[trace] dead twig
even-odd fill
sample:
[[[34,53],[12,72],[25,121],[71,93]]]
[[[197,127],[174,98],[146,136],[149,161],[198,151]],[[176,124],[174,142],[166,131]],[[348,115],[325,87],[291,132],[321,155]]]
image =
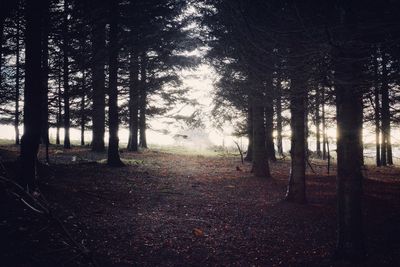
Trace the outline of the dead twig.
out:
[[[244,165],[244,159],[242,150],[239,145],[238,142],[237,143],[234,139],[233,141],[236,145],[240,154],[241,158],[242,165],[243,163]]]
[[[51,221],[55,223],[64,235],[71,243],[74,248],[78,250],[80,255],[84,255],[92,264],[94,266],[98,266],[90,250],[88,249],[82,244],[75,240],[71,234],[66,228],[62,221],[57,217],[54,214],[51,210],[49,203],[45,199],[42,193],[37,189],[34,194],[38,194],[36,196],[27,191],[21,186],[17,183],[5,177],[0,176],[0,180],[5,186],[6,191],[15,197],[29,208],[35,212],[45,216]],[[40,201],[39,197],[42,196]]]

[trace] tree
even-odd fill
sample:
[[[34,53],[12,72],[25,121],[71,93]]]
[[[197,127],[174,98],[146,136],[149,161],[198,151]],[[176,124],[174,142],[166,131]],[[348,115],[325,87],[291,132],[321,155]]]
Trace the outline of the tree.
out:
[[[363,235],[362,220],[361,198],[362,194],[362,181],[363,177],[361,169],[362,163],[360,156],[362,147],[363,107],[363,89],[361,84],[363,71],[362,53],[360,53],[360,41],[353,38],[355,32],[357,32],[357,10],[358,6],[354,4],[340,3],[339,7],[339,11],[342,15],[340,29],[337,34],[342,45],[336,47],[334,51],[335,83],[337,118],[338,135],[337,140],[337,168],[338,234],[337,249],[336,254],[339,258],[356,259],[362,258],[365,252]]]
[[[111,166],[116,167],[123,166],[122,162],[119,155],[119,145],[118,130],[119,126],[118,113],[118,66],[119,40],[119,28],[118,24],[119,18],[119,1],[109,0],[109,18],[110,22],[109,59],[109,86],[108,91],[109,99],[108,103],[109,109],[109,136],[108,153],[107,164]]]
[[[42,80],[37,78],[42,76],[41,56],[42,50],[41,34],[43,25],[42,15],[46,6],[46,0],[38,1],[27,1],[26,6],[26,26],[25,41],[26,45],[25,52],[26,64],[25,79],[24,102],[24,132],[21,141],[21,151],[20,153],[22,169],[21,176],[21,181],[24,187],[29,191],[34,190],[36,185],[36,170],[37,156],[41,134],[41,127],[37,127],[42,123],[42,112],[40,108],[36,108],[42,106],[42,95],[43,87]]]
[[[101,152],[105,150],[104,138],[105,130],[105,66],[106,50],[105,46],[106,40],[106,23],[104,19],[106,16],[106,9],[104,5],[104,1],[91,1],[92,17],[92,32],[91,36],[92,40],[92,52],[91,65],[93,94],[92,129],[92,151]]]
[[[64,125],[64,148],[71,149],[70,136],[70,97],[69,86],[70,88],[69,81],[69,47],[68,42],[69,44],[69,33],[68,35],[69,29],[69,4],[68,0],[64,0],[63,21],[63,28],[62,32],[63,36],[63,43],[62,47],[63,51],[63,85],[64,115],[63,119]]]
[[[291,78],[290,87],[290,103],[291,119],[290,123],[291,127],[291,148],[290,152],[291,158],[291,167],[288,187],[286,196],[286,200],[298,203],[306,203],[305,186],[305,166],[306,162],[305,137],[305,100],[306,92],[304,79],[299,75],[294,74]]]

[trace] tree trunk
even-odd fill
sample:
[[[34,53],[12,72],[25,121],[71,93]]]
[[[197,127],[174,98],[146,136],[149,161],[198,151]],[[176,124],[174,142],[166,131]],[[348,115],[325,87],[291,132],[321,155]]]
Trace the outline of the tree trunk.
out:
[[[138,69],[138,59],[137,52],[132,46],[130,53],[129,80],[130,78],[129,85],[129,134],[128,151],[138,151],[138,127],[139,93]]]
[[[253,158],[253,120],[252,105],[250,97],[249,96],[248,103],[249,101],[248,108],[248,112],[247,110],[248,115],[247,120],[247,127],[248,143],[248,147],[247,151],[246,156],[243,160],[251,162]]]
[[[123,166],[119,153],[119,145],[118,130],[119,126],[118,111],[118,88],[117,84],[118,80],[118,65],[119,43],[118,25],[119,15],[119,1],[113,0],[109,0],[110,31],[109,52],[109,86],[108,90],[109,98],[109,134],[108,155],[107,164],[116,167]]]
[[[46,161],[49,162],[49,155],[48,151],[49,145],[49,124],[48,119],[49,115],[48,102],[48,93],[49,89],[48,85],[49,73],[49,65],[48,61],[49,57],[49,29],[50,23],[49,25],[50,13],[50,2],[46,2],[47,6],[44,9],[43,19],[42,38],[42,84],[43,88],[42,95],[43,98],[42,103],[42,127],[41,136],[42,142],[46,147]]]
[[[273,105],[273,98],[270,93],[267,92],[266,98],[265,101],[265,122],[266,142],[266,149],[267,157],[269,160],[276,161],[275,150],[274,146],[273,133],[273,119],[274,114]]]
[[[266,139],[264,119],[264,109],[262,101],[263,98],[261,94],[253,93],[255,94],[252,99],[253,126],[253,160],[252,171],[255,177],[271,178],[270,172],[269,165],[266,153]]]
[[[69,73],[68,44],[69,40],[68,35],[68,1],[64,0],[63,29],[63,68],[63,84],[64,90],[63,94],[64,106],[64,120],[63,118],[64,126],[64,148],[68,149],[71,148],[70,139],[70,115],[69,82]]]
[[[338,184],[337,188],[338,204],[338,252],[341,257],[360,257],[364,250],[363,243],[361,204],[362,186],[362,174],[361,169],[362,163],[360,159],[360,146],[362,135],[362,96],[358,88],[354,88],[350,85],[338,85],[336,90],[338,134],[337,145],[337,163],[338,167],[337,174]],[[337,79],[343,81],[354,82],[350,74],[355,70],[351,63],[347,62],[348,66],[339,65],[344,73],[337,73]],[[345,59],[337,59],[345,61]]]
[[[339,42],[343,45],[335,50],[334,60],[335,74],[336,100],[337,132],[337,189],[338,235],[336,256],[341,259],[357,260],[364,256],[364,243],[363,236],[361,199],[362,197],[362,163],[360,155],[362,154],[363,100],[362,83],[363,64],[360,59],[364,57],[360,48],[356,46],[353,37],[357,28],[357,22],[356,7],[348,5],[341,8],[341,20],[343,24],[342,38]]]
[[[309,116],[308,101],[308,97],[309,99],[307,88],[304,88],[305,92],[304,101],[304,148],[306,160],[307,162],[309,158],[309,145],[308,141],[309,135],[309,124],[308,126],[309,119],[308,114]]]
[[[106,41],[106,24],[104,19],[105,15],[105,9],[101,1],[92,1],[92,8],[93,12],[92,19],[94,22],[92,28],[93,28],[92,33],[92,74],[93,101],[92,120],[92,141],[91,146],[93,151],[97,152],[101,152],[105,151],[105,145],[104,141],[105,131],[105,69],[106,47],[105,49]]]
[[[18,145],[20,144],[20,135],[19,131],[20,117],[19,111],[20,107],[19,108],[20,94],[20,41],[20,32],[21,28],[20,21],[20,11],[19,2],[17,8],[17,12],[16,43],[16,73],[15,80],[16,78],[15,85],[15,110],[14,117],[15,139],[15,144]],[[2,35],[2,31],[0,34]],[[0,43],[1,45],[1,41],[0,39]],[[1,62],[1,58],[0,56],[0,60]]]
[[[322,146],[323,150],[322,155],[322,159],[325,160],[327,159],[327,144],[328,140],[327,139],[326,126],[326,122],[325,103],[325,86],[324,86],[320,89],[322,89],[321,95],[322,101],[321,103],[322,107],[322,112],[321,116],[322,124]]]
[[[84,135],[85,131],[85,125],[86,121],[85,110],[86,101],[85,97],[86,91],[86,73],[84,68],[82,71],[82,79],[81,98],[81,104],[80,109],[81,117],[80,121],[81,135],[81,146],[84,146],[85,144],[85,139]]]
[[[305,81],[300,77],[293,76],[291,79],[290,93],[291,129],[291,148],[290,152],[291,156],[291,167],[288,187],[286,196],[286,200],[297,203],[306,203],[305,186],[305,166],[306,162],[305,153],[305,102],[306,97],[305,86]]]
[[[321,125],[320,106],[321,99],[320,98],[320,85],[317,85],[316,89],[315,110],[315,116],[316,136],[316,153],[318,158],[321,158],[322,155],[321,150],[321,130],[320,132]]]
[[[374,101],[375,107],[374,111],[375,127],[375,132],[376,152],[376,164],[377,166],[381,166],[381,155],[380,134],[381,130],[380,121],[380,109],[379,88],[379,68],[378,55],[375,55],[374,70],[375,77],[374,96]]]
[[[392,151],[390,137],[391,133],[390,118],[389,92],[388,76],[388,72],[387,68],[388,60],[385,51],[382,51],[382,73],[381,84],[382,106],[381,114],[382,122],[382,151],[381,155],[382,165],[384,166],[393,164],[392,155]]]
[[[39,1],[26,1],[26,22],[25,45],[25,79],[24,102],[24,133],[21,139],[21,182],[28,192],[35,189],[37,155],[38,151],[41,134],[41,126],[42,116],[42,111],[40,107],[42,106],[42,81],[37,77],[42,77],[41,60],[42,47],[41,46],[41,35],[43,10],[45,6],[45,0]]]
[[[141,60],[141,81],[139,103],[140,112],[139,121],[140,135],[140,139],[139,146],[142,148],[148,148],[147,144],[146,133],[146,118],[147,96],[147,76],[146,72],[147,62],[146,53],[143,53]]]
[[[61,66],[58,71],[58,84],[57,103],[57,113],[56,138],[56,145],[60,145],[61,144],[60,139],[60,130],[62,122],[62,99],[61,101],[62,94],[61,89],[62,77],[62,73]]]
[[[277,151],[280,156],[283,156],[283,142],[282,133],[283,127],[282,108],[282,90],[281,81],[279,77],[276,88],[277,90],[276,105],[276,109],[277,137]]]
[[[2,89],[2,74],[1,76],[2,70],[2,66],[3,60],[2,62],[3,53],[2,55],[3,50],[2,48],[3,42],[4,26],[5,18],[4,9],[5,1],[1,1],[0,8],[0,89]]]

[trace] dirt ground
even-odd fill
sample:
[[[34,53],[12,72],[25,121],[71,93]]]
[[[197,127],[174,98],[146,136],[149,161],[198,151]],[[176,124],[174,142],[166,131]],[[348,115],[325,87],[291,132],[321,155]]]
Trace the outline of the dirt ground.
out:
[[[121,153],[127,165],[122,168],[111,168],[104,164],[105,154],[93,154],[86,148],[75,148],[69,151],[52,147],[51,154],[52,164],[41,171],[40,189],[53,210],[51,218],[33,212],[13,196],[0,184],[0,206],[2,211],[0,218],[0,266],[91,266],[91,259],[101,266],[399,266],[400,260],[400,169],[393,167],[377,168],[369,167],[365,170],[364,193],[364,228],[367,251],[366,260],[358,265],[332,261],[336,236],[336,220],[335,177],[333,172],[328,176],[322,162],[314,162],[315,174],[310,169],[307,178],[308,205],[297,205],[283,201],[289,172],[289,161],[271,163],[273,179],[262,179],[251,177],[249,163],[242,164],[238,156],[217,154],[213,156],[175,154],[151,150],[139,153]],[[17,175],[18,165],[14,162],[16,147],[8,146],[0,149],[2,160],[9,176]],[[73,246],[74,241],[90,250],[84,253]]]

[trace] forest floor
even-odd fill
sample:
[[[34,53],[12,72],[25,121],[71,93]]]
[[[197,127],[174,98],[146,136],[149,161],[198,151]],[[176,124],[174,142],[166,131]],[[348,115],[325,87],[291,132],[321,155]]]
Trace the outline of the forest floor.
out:
[[[336,220],[335,177],[333,172],[328,176],[322,162],[313,163],[315,174],[310,169],[307,178],[307,191],[308,205],[296,205],[284,201],[290,162],[284,160],[271,163],[273,179],[252,178],[249,162],[242,165],[238,156],[225,154],[203,155],[187,154],[150,150],[138,153],[120,153],[127,167],[111,168],[104,164],[105,154],[91,152],[86,148],[75,148],[68,150],[52,147],[50,153],[52,164],[41,170],[40,188],[51,208],[53,214],[47,217],[36,213],[6,192],[0,182],[0,266],[91,266],[89,258],[95,259],[98,266],[399,266],[400,260],[400,169],[396,167],[367,167],[365,173],[363,205],[364,209],[364,228],[367,253],[366,260],[358,265],[332,261],[336,236]],[[17,148],[13,146],[2,146],[0,154],[8,176],[15,176],[19,169],[16,162]],[[83,246],[93,253],[82,253]],[[74,248],[75,241],[81,249]],[[68,235],[72,236],[74,241],[69,240]]]

